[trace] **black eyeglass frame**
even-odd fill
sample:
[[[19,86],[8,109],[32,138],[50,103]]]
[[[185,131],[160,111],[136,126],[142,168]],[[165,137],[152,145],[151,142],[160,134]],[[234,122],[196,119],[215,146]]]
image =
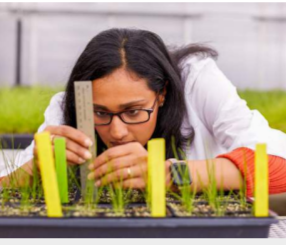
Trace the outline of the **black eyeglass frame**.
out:
[[[122,111],[117,113],[105,112],[106,113],[109,115],[110,115],[110,119],[109,123],[102,124],[98,124],[94,123],[94,126],[105,126],[111,124],[112,120],[115,115],[119,117],[121,121],[125,123],[126,124],[141,124],[149,121],[150,119],[150,114],[154,112],[154,108],[158,98],[158,96],[157,95],[153,105],[150,109],[131,109]],[[127,112],[127,111],[131,111],[133,110],[137,110],[144,111],[148,112],[148,118],[147,120],[142,122],[134,123],[125,122],[123,118],[122,119],[121,114]],[[96,111],[99,112],[104,112],[102,111]]]

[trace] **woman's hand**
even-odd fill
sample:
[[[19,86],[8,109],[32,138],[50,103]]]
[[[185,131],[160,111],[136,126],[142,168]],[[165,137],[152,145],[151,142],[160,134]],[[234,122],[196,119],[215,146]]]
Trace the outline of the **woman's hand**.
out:
[[[72,127],[64,125],[61,125],[57,126],[47,126],[43,131],[50,132],[52,145],[52,147],[54,143],[54,139],[60,137],[64,137],[66,140],[66,153],[67,161],[69,165],[81,164],[92,157],[91,154],[88,149],[92,144],[92,142],[85,134],[78,130]],[[35,144],[34,151],[34,155],[37,160],[37,149]]]
[[[92,164],[89,165],[89,168],[92,172],[88,176],[89,179],[95,179],[95,185],[98,186],[106,185],[110,183],[118,184],[124,188],[145,189],[147,185],[148,159],[148,153],[144,147],[140,143],[136,142],[133,142],[118,146],[110,148],[97,157]],[[168,184],[170,180],[168,171],[169,161],[166,161],[166,174],[167,176],[166,181]]]

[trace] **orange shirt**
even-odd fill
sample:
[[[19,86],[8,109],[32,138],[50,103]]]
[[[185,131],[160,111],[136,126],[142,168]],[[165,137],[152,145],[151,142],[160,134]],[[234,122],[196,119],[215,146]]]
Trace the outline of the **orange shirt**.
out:
[[[246,178],[247,190],[247,196],[252,197],[254,194],[254,160],[255,152],[249,148],[241,147],[243,148],[238,148],[229,153],[219,155],[217,158],[226,158],[233,162],[240,171],[244,178]],[[268,155],[269,169],[269,194],[274,194],[279,193],[286,192],[286,159],[276,156]],[[246,162],[246,167],[244,166]],[[246,168],[246,173],[244,172]]]

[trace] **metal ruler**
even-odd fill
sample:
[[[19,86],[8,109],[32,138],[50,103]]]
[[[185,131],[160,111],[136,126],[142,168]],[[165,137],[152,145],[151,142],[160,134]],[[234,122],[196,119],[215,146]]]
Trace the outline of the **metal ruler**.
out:
[[[88,187],[87,182],[88,182],[87,178],[88,172],[89,174],[88,166],[95,158],[97,154],[96,150],[97,148],[97,144],[96,140],[94,127],[93,110],[92,86],[92,81],[76,81],[74,84],[75,94],[76,110],[77,128],[81,131],[92,140],[93,144],[90,150],[92,157],[91,159],[80,166],[81,189],[83,197],[85,197]],[[91,184],[94,186],[94,183]]]

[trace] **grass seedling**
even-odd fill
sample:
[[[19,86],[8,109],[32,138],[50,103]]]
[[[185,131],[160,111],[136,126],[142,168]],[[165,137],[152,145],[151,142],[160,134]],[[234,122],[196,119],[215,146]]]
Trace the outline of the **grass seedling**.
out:
[[[94,182],[95,184],[94,180],[89,180],[86,174],[85,189],[83,194],[82,192],[82,197],[83,195],[85,205],[89,206],[95,203],[97,197],[96,196],[98,195],[97,191],[99,190],[95,189]],[[91,159],[86,163],[86,167],[90,165],[91,164],[93,160]],[[80,170],[83,171],[83,169]],[[81,168],[83,167],[82,165]],[[83,184],[82,182],[81,185]]]
[[[112,205],[114,213],[118,214],[119,215],[123,215],[124,213],[125,204],[124,199],[124,195],[123,188],[119,186],[121,185],[119,184],[115,186],[111,184],[107,187],[112,201]]]
[[[125,208],[130,202],[130,197],[132,192],[132,188],[128,188],[127,190],[124,190],[123,185],[123,179],[121,178],[119,182],[114,185],[115,184],[109,184],[107,187],[109,194],[110,194],[112,206],[115,214],[119,215],[123,215],[125,210]]]
[[[2,209],[3,209],[5,205],[10,199],[9,189],[7,187],[6,183],[3,182],[2,185],[1,198],[2,196],[1,205]]]
[[[179,187],[178,186],[178,190],[179,194],[176,193],[171,191],[170,194],[178,200],[180,201],[184,208],[186,212],[190,215],[192,214],[194,207],[194,202],[196,195],[196,189],[195,189],[192,191],[189,184],[189,173],[185,173],[189,170],[186,171],[186,169],[185,169],[178,170],[181,172],[181,176],[185,176],[183,178],[183,182],[187,183],[183,185]]]
[[[87,180],[86,183],[86,188],[84,198],[84,204],[89,207],[95,203],[96,201],[97,196],[96,198],[97,194],[98,196],[97,192],[97,189],[95,189],[94,182],[95,181]]]
[[[87,177],[86,184],[86,189],[84,199],[84,204],[90,208],[92,208],[96,209],[101,197],[104,188],[101,186],[99,187],[95,186],[95,181],[97,180],[89,180]],[[92,163],[94,159],[90,160],[89,159],[88,165],[86,166],[88,166]]]
[[[217,185],[215,175],[215,164],[211,161],[212,163],[210,167],[210,165],[208,159],[207,162],[207,170],[209,182],[209,185],[207,189],[206,188],[206,192],[208,200],[209,203],[212,208],[216,209],[218,208],[217,197],[218,192],[217,191]]]
[[[79,172],[79,167],[77,164],[76,166],[72,166],[68,167],[67,172],[68,170],[68,184],[69,190],[70,192],[74,191],[74,189],[75,187],[78,191],[80,188],[81,187],[77,176],[80,174],[78,174]]]
[[[227,196],[225,194],[224,187],[223,189],[224,183],[223,176],[221,173],[221,177],[220,186],[216,200],[216,207],[215,212],[216,216],[224,216],[227,206],[227,201],[226,203]]]
[[[126,192],[123,187],[123,182],[124,170],[123,168],[120,174],[119,173],[120,179],[117,183],[113,184],[108,184],[106,187],[111,199],[111,202],[113,210],[116,215],[123,215],[124,213],[125,208],[130,201],[130,197],[132,192],[132,188],[129,188]],[[107,161],[107,162],[111,163],[109,165],[109,173],[113,172],[113,170],[111,162]],[[104,178],[103,180],[103,184],[105,182]]]
[[[146,186],[144,191],[141,190],[144,197],[145,202],[148,209],[149,210],[151,210],[151,188],[150,184],[148,180],[148,172],[147,172],[143,170],[143,166],[141,166],[141,172]]]
[[[208,183],[206,186],[205,182],[204,184],[199,174],[197,174],[198,179],[200,184],[202,187],[202,192],[205,199],[209,204],[212,209],[215,210],[218,208],[219,208],[218,197],[217,185],[215,175],[215,165],[212,161],[208,160],[206,160],[207,168]]]
[[[182,165],[178,165],[177,171],[178,170],[180,176],[182,176],[182,177],[181,181],[180,178],[176,173],[175,171],[173,174],[174,178],[177,178],[177,181],[180,181],[184,184],[178,188],[178,190],[179,194],[170,190],[170,194],[174,197],[181,202],[186,212],[190,215],[192,214],[194,207],[194,202],[196,195],[196,190],[195,186],[193,190],[191,189],[189,181],[191,177],[190,176],[190,172],[188,167],[183,167]],[[177,160],[178,159],[179,159],[176,147],[175,146],[175,139],[172,135],[172,145],[173,153]],[[187,157],[185,153],[182,149],[179,148],[178,150],[183,158],[186,163],[187,161]]]
[[[14,197],[17,193],[17,188],[22,185],[21,181],[20,181],[23,176],[24,172],[17,172],[19,173],[13,172],[17,169],[16,160],[17,154],[19,154],[18,150],[14,151],[14,141],[13,136],[11,140],[12,144],[12,150],[10,150],[12,154],[8,157],[2,149],[2,142],[0,142],[0,145],[2,157],[7,175],[7,177],[2,181],[2,185],[6,196],[7,196],[9,200]],[[5,184],[5,189],[4,187]]]
[[[240,179],[240,184],[239,195],[240,205],[244,208],[246,207],[247,203],[246,195],[247,179],[246,177],[248,173],[247,172],[247,164],[246,155],[244,151],[244,160],[243,164],[244,168],[244,177],[240,178],[242,177],[238,178]]]
[[[21,187],[18,188],[21,198],[20,207],[22,210],[26,210],[30,203],[31,192],[30,181],[30,177],[26,172],[25,174],[23,170],[23,175],[22,173],[23,178]]]
[[[34,202],[43,198],[44,197],[43,192],[42,184],[41,181],[40,174],[37,167],[35,158],[34,160],[33,158],[33,168],[32,170],[33,174],[32,178],[33,178],[31,189],[32,187],[31,196],[31,197]]]

